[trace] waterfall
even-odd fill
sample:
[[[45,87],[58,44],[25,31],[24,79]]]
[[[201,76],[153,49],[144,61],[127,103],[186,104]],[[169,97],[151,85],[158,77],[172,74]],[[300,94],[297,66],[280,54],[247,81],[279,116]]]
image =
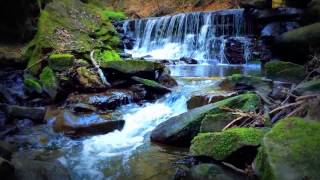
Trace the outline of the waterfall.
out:
[[[184,57],[192,58],[205,63],[212,61],[220,63],[229,63],[228,56],[232,56],[232,54],[226,54],[226,45],[230,45],[228,39],[232,38],[233,42],[236,41],[241,47],[241,57],[244,58],[244,62],[247,62],[251,55],[247,53],[253,52],[249,48],[251,48],[249,35],[250,35],[252,31],[249,22],[242,9],[236,9],[232,10],[226,10],[206,12],[200,12],[184,13],[156,18],[151,18],[132,20],[128,20],[123,23],[124,34],[129,37],[133,38],[135,41],[132,49],[125,49],[126,53],[132,54],[134,58],[147,57],[151,59],[168,59],[172,60]]]

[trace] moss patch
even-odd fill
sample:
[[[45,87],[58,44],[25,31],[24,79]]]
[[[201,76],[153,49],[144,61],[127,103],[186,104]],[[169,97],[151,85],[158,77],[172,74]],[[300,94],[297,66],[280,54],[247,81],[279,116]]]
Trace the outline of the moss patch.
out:
[[[217,160],[223,160],[234,152],[242,147],[247,146],[259,146],[264,135],[266,131],[261,129],[249,128],[233,128],[222,132],[210,133],[202,133],[197,136],[192,140],[192,144],[190,148],[191,154],[195,156],[207,156]]]
[[[37,79],[30,75],[25,75],[24,78],[24,83],[26,87],[29,91],[34,91],[38,93],[42,93],[43,90],[41,85],[39,81]]]
[[[138,60],[130,60],[128,61],[105,61],[101,62],[101,67],[107,69],[112,69],[121,72],[125,74],[134,74],[140,72],[154,72],[157,70],[164,70],[165,67],[162,64],[154,62]]]
[[[73,66],[74,62],[74,56],[71,54],[51,54],[49,57],[49,65],[53,70],[60,71],[65,70]]]
[[[51,68],[47,66],[47,67],[44,68],[40,75],[40,81],[43,87],[43,89],[52,99],[56,99],[55,98],[57,94],[58,86],[57,80],[55,74]]]
[[[258,156],[255,163],[262,180],[271,179],[316,179],[319,177],[320,167],[320,163],[319,159],[320,155],[320,136],[318,132],[320,131],[320,123],[299,118],[288,118],[281,121],[275,125],[269,133],[268,132],[263,140],[263,145],[259,152]]]
[[[125,20],[127,18],[125,14],[122,12],[110,10],[105,10],[104,9],[103,14],[106,18],[108,18],[112,20]]]
[[[305,75],[305,71],[303,66],[289,62],[279,61],[272,61],[265,64],[265,72],[267,77],[274,79],[281,80],[296,81],[300,81],[304,79]]]

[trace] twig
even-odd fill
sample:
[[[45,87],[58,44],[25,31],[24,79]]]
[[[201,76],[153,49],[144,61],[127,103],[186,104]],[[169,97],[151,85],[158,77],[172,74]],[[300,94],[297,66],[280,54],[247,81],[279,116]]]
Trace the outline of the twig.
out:
[[[308,99],[312,99],[315,98],[320,97],[320,94],[315,94],[313,95],[309,95],[297,97],[297,99],[295,100],[299,101]]]
[[[32,68],[34,66],[46,60],[47,60],[48,56],[47,56],[43,57],[43,58],[39,60],[27,67],[24,71],[25,72]]]
[[[232,121],[226,126],[221,130],[223,131],[229,128],[236,122],[240,121],[243,117],[238,117],[240,118],[237,118]]]
[[[301,111],[305,109],[306,105],[303,105],[299,107],[286,116],[286,118],[291,117],[295,115]]]
[[[285,105],[277,108],[269,112],[269,114],[272,114],[283,109],[284,109],[295,106],[301,105],[303,102],[299,101],[300,102],[297,102]]]
[[[109,82],[107,80],[100,67],[97,63],[97,62],[94,58],[94,51],[95,50],[91,51],[90,56],[91,61],[94,67],[96,68],[101,79],[103,84],[109,87],[111,86]]]
[[[231,164],[224,162],[222,162],[223,165],[235,171],[244,175],[246,174],[244,170],[241,169],[236,167]]]

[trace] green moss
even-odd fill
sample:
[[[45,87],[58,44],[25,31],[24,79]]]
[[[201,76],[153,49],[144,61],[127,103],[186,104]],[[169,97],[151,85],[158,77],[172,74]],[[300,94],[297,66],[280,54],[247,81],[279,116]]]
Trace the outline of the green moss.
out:
[[[292,179],[306,179],[304,178],[316,179],[319,177],[320,165],[319,156],[320,158],[320,136],[318,132],[320,131],[320,123],[314,121],[310,121],[299,118],[288,118],[281,121],[275,125],[269,133],[267,133],[263,141],[263,145],[256,160],[257,169],[258,169],[263,180],[268,179],[288,179],[289,176]]]
[[[162,70],[165,68],[162,64],[154,62],[146,61],[135,60],[131,60],[129,61],[105,61],[101,62],[101,67],[104,68],[109,69],[113,69],[120,72],[127,74],[134,74],[140,72],[153,72],[157,70]]]
[[[117,11],[108,10],[104,10],[103,13],[104,17],[108,18],[112,20],[125,20],[127,18],[125,14],[123,12]]]
[[[280,80],[297,81],[303,80],[305,76],[305,71],[303,66],[289,62],[279,61],[271,61],[265,64],[265,72],[267,77]]]
[[[43,90],[41,85],[34,77],[30,76],[25,76],[24,79],[24,83],[27,88],[28,89],[32,91],[34,91],[38,93],[42,93]]]
[[[123,60],[120,57],[120,56],[116,51],[112,50],[103,50],[105,51],[100,51],[96,53],[96,56],[97,60],[102,61],[101,63],[112,61],[118,61]]]
[[[40,81],[42,85],[45,92],[53,99],[56,97],[57,93],[58,86],[55,74],[51,68],[47,66],[47,67],[44,68],[40,75]]]
[[[190,152],[195,156],[206,156],[211,157],[217,160],[223,160],[237,150],[244,146],[259,146],[264,135],[266,131],[261,129],[249,128],[233,128],[222,132],[210,133],[201,133],[192,140],[192,144],[190,148]]]
[[[73,66],[74,62],[74,56],[71,54],[58,54],[54,53],[49,56],[49,65],[53,70],[62,71],[60,70],[65,70]]]

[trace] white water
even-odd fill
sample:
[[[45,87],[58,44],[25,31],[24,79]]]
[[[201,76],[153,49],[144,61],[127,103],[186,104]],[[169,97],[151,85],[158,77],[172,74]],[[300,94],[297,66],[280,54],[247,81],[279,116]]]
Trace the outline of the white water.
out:
[[[157,125],[171,117],[178,115],[187,111],[186,102],[188,98],[193,91],[201,89],[201,86],[207,86],[214,82],[211,81],[200,84],[196,84],[186,85],[181,89],[164,97],[156,102],[144,104],[142,107],[137,105],[130,105],[122,107],[120,111],[124,114],[123,118],[126,122],[123,130],[110,133],[103,135],[92,137],[81,142],[79,152],[72,152],[60,158],[59,160],[74,173],[74,179],[105,179],[105,175],[103,173],[103,169],[108,168],[114,159],[117,159],[114,161],[122,161],[123,166],[126,166],[129,158],[137,148],[149,141],[149,134]],[[117,179],[117,177],[108,177],[108,179]]]
[[[242,45],[244,49],[243,55],[246,59],[244,60],[248,61],[250,57],[247,52],[251,52],[248,45],[250,42],[250,38],[245,37],[251,33],[250,23],[247,23],[242,10],[224,10],[226,11],[202,12],[179,14],[172,16],[167,16],[156,18],[141,19],[124,22],[123,26],[126,35],[133,37],[136,41],[133,49],[126,49],[126,53],[132,54],[133,58],[145,57],[152,59],[179,59],[183,57],[190,57],[205,63],[212,61],[225,64],[229,62],[225,57],[225,46],[228,39],[231,38],[238,40]]]

